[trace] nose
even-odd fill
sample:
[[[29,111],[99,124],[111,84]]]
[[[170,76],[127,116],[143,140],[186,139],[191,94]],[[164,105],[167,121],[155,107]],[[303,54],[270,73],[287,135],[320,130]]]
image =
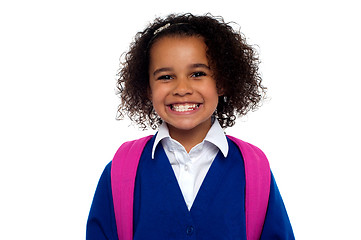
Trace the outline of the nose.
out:
[[[183,96],[194,93],[193,92],[193,88],[192,87],[191,80],[190,80],[186,78],[179,78],[181,79],[177,79],[173,92],[173,95]]]

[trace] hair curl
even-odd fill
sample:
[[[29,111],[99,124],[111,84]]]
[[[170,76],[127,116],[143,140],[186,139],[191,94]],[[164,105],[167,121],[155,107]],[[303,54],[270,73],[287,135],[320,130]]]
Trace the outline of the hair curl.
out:
[[[131,43],[129,52],[124,55],[124,60],[118,73],[117,87],[121,100],[118,110],[118,119],[123,119],[125,114],[143,129],[147,129],[148,126],[155,130],[160,125],[162,121],[154,110],[152,103],[148,98],[149,84],[149,77],[148,73],[149,63],[149,51],[153,43],[162,37],[167,36],[183,36],[188,37],[193,36],[202,37],[207,47],[207,57],[217,83],[217,88],[222,89],[223,95],[219,97],[218,105],[214,114],[222,127],[224,128],[233,126],[237,116],[244,116],[248,111],[257,109],[265,94],[266,88],[261,84],[262,79],[258,71],[260,62],[256,50],[246,42],[245,37],[238,31],[236,31],[220,17],[215,17],[209,14],[202,16],[197,16],[190,14],[178,15],[172,14],[164,18],[157,18],[142,32],[138,32],[133,43]]]

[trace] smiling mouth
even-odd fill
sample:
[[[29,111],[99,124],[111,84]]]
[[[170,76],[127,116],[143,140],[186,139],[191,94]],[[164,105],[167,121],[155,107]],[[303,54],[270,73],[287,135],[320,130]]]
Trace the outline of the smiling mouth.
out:
[[[177,112],[184,112],[196,110],[198,107],[199,109],[200,104],[193,104],[187,103],[185,104],[172,104],[170,105],[170,109]]]

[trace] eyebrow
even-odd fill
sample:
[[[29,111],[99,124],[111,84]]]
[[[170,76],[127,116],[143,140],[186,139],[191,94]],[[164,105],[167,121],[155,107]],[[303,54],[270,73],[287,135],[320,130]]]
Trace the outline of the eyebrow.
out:
[[[205,68],[209,70],[210,70],[210,67],[208,65],[200,63],[196,63],[198,64],[192,64],[188,67],[191,68]]]
[[[154,71],[153,74],[154,76],[161,72],[163,72],[172,71],[173,69],[174,68],[169,68],[165,67],[167,68],[160,68]]]
[[[209,70],[210,70],[210,67],[208,65],[200,63],[195,63],[197,64],[191,64],[187,67],[190,69],[197,68],[205,68]],[[154,77],[157,74],[162,72],[173,71],[173,68],[167,67],[163,68],[160,68],[155,70],[153,73]]]

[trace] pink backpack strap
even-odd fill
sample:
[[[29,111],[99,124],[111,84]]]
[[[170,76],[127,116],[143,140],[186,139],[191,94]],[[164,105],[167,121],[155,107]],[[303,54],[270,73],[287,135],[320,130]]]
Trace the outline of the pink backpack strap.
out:
[[[238,146],[243,156],[245,168],[246,192],[245,206],[246,216],[246,228],[247,240],[256,240],[260,239],[268,205],[270,187],[271,175],[269,163],[264,153],[259,148],[241,140],[231,136],[226,136],[230,139]]]
[[[137,140],[126,142],[122,144],[116,153],[113,159],[111,169],[111,183],[115,216],[118,235],[119,240],[132,240],[133,236],[133,211],[134,189],[136,172],[140,157],[146,144],[152,136],[148,136]]]

